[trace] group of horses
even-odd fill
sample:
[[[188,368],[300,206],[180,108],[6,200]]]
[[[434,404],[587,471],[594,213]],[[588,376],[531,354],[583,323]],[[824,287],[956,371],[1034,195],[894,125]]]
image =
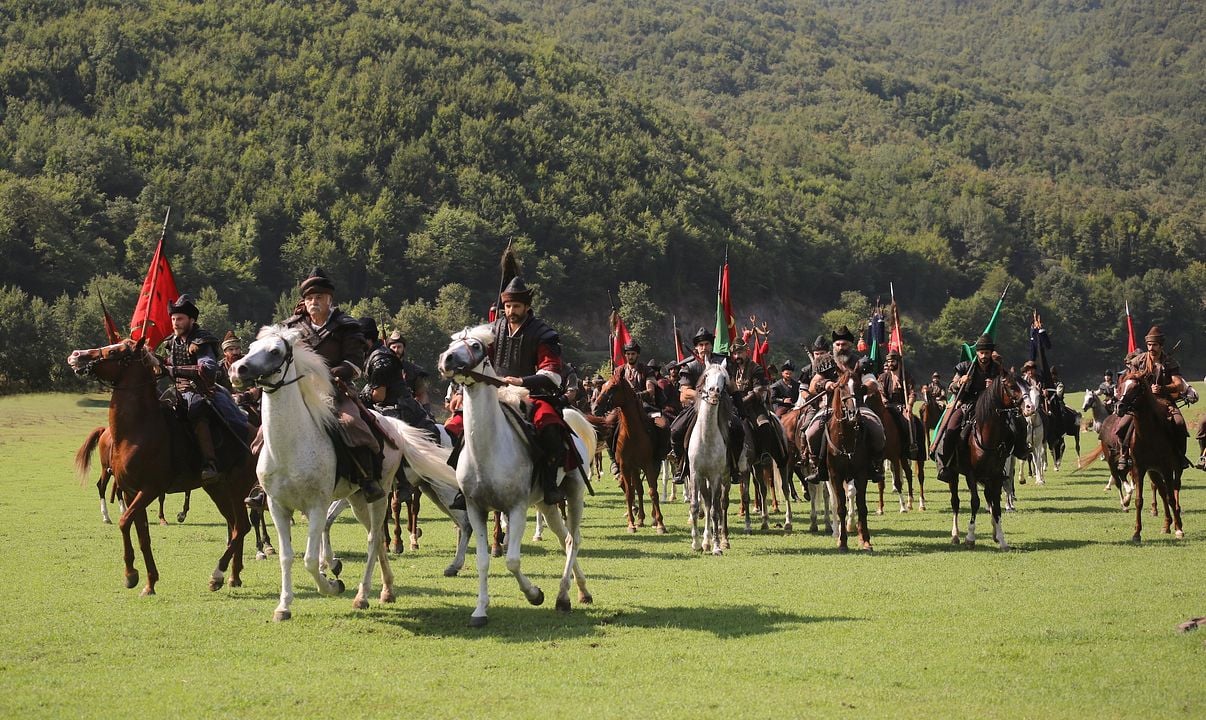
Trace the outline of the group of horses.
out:
[[[146,509],[166,493],[203,488],[227,521],[227,542],[209,579],[210,590],[241,585],[244,538],[253,524],[242,501],[258,478],[266,492],[277,535],[282,591],[273,619],[292,617],[292,516],[302,514],[309,525],[303,563],[321,594],[338,594],[346,589],[328,537],[332,521],[348,505],[367,531],[366,561],[353,606],[366,608],[376,567],[381,569],[380,602],[393,601],[393,579],[386,550],[387,499],[368,503],[347,478],[337,476],[333,390],[322,358],[307,348],[296,332],[275,326],[266,328],[231,370],[232,381],[263,388],[259,448],[225,469],[217,481],[201,485],[198,459],[183,422],[160,402],[156,388],[161,363],[142,343],[130,340],[72,353],[67,362],[75,371],[112,387],[108,427],[94,430],[75,457],[78,471],[86,473],[93,450],[99,447],[104,471],[98,487],[103,496],[109,477],[125,506],[120,519],[127,588],[139,584],[130,529],[136,531],[146,571],[145,595],[153,594],[159,577],[152,553]],[[457,556],[444,574],[455,575],[462,567],[469,540],[475,535],[479,593],[469,624],[479,628],[487,623],[487,575],[492,552],[488,521],[491,510],[505,523],[506,564],[529,603],[541,605],[545,594],[521,571],[520,550],[529,506],[536,505],[538,525],[547,525],[560,540],[565,559],[555,606],[569,612],[571,581],[576,582],[578,603],[592,602],[578,558],[585,496],[591,489],[586,466],[596,455],[601,432],[616,431],[615,455],[631,533],[645,522],[642,485],[647,486],[655,530],[666,532],[657,484],[668,448],[667,418],[649,417],[621,371],[605,384],[591,415],[568,408],[564,414],[577,463],[567,463],[558,474],[567,499],[561,506],[544,505],[542,490],[532,482],[534,465],[523,409],[526,391],[506,384],[493,369],[488,354],[490,325],[458,332],[437,362],[441,375],[464,386],[465,439],[454,469],[448,462],[453,448],[400,421],[375,412],[384,448],[383,484],[396,487],[414,514],[420,490],[458,527]],[[692,548],[719,554],[728,546],[729,492],[735,478],[752,483],[756,506],[766,530],[768,497],[779,492],[786,504],[783,531],[791,533],[794,477],[803,480],[801,408],[763,424],[748,423],[744,448],[729,448],[730,392],[727,366],[707,365],[696,387],[696,418],[688,443],[689,472],[683,498],[688,501]],[[913,508],[912,470],[916,469],[922,510],[925,506],[922,446],[943,413],[939,401],[923,389],[921,416],[902,432],[876,393],[859,402],[856,376],[845,373],[830,398],[823,445],[829,480],[824,488],[800,485],[812,505],[812,531],[816,531],[818,502],[825,505],[824,519],[841,551],[847,550],[849,532],[856,527],[861,549],[872,550],[866,491],[872,477],[865,414],[878,414],[886,432],[885,452],[902,512]],[[959,538],[959,482],[951,482],[952,542],[974,545],[981,490],[989,506],[995,541],[1008,549],[1001,523],[1002,495],[1010,470],[1012,419],[1034,407],[1012,375],[1004,374],[988,386],[969,413],[971,427],[955,456],[955,470],[965,478],[972,508],[965,542]],[[1180,469],[1163,435],[1159,404],[1143,383],[1127,377],[1119,405],[1135,415],[1130,482],[1142,497],[1142,478],[1149,473],[1166,505],[1166,521],[1182,536],[1179,499]],[[1114,475],[1118,449],[1102,445]],[[460,492],[466,509],[453,509]],[[1139,540],[1141,522],[1137,515],[1134,539]],[[746,507],[746,531],[753,513]]]

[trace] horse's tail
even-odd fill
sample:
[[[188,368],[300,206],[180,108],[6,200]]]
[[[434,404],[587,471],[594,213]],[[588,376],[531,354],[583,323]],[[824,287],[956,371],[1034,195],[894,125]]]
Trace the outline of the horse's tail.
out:
[[[1083,469],[1101,457],[1105,457],[1106,451],[1104,441],[1093,450],[1086,454],[1079,457],[1076,468],[1071,472],[1075,472]]]
[[[101,437],[107,429],[102,426],[95,428],[88,436],[75,455],[75,468],[82,487],[86,480],[90,467],[92,454],[99,443]]]
[[[434,442],[426,432],[397,419],[386,416],[378,416],[385,431],[393,434],[395,440],[403,450],[405,459],[417,474],[428,480],[460,490],[456,478],[455,469],[448,465],[447,461],[451,453],[451,448],[446,448]]]
[[[571,429],[584,443],[586,454],[584,461],[594,457],[598,440],[594,425],[580,412],[573,408],[566,408],[563,417]]]

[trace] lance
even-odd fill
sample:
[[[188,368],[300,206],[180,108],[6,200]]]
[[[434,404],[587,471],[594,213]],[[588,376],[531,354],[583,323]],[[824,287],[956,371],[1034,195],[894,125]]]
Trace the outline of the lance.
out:
[[[901,378],[906,400],[905,413],[906,425],[909,437],[909,448],[915,447],[912,417],[912,404],[909,400],[910,390],[908,383],[908,375],[905,365],[903,347],[903,331],[900,324],[897,304],[894,293],[894,283],[890,282],[890,293],[894,327],[900,332],[900,346],[898,350],[900,357]],[[889,346],[891,336],[889,332]]]

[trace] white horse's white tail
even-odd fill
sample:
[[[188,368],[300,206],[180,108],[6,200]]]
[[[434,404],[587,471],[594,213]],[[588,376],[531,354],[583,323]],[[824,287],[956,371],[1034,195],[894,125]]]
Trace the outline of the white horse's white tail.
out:
[[[574,408],[566,408],[563,417],[571,429],[582,441],[585,447],[585,457],[581,459],[588,466],[595,453],[598,440],[596,431],[584,415]]]
[[[427,480],[444,485],[459,491],[455,470],[446,463],[452,451],[435,443],[425,431],[407,424],[401,420],[378,414],[378,418],[386,432],[390,433],[403,451],[405,459],[418,474]]]

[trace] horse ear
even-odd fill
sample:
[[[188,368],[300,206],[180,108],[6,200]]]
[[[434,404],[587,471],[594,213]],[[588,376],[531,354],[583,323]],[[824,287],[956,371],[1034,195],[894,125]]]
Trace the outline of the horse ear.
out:
[[[722,360],[721,364],[722,370],[723,368],[727,374],[728,370],[728,358],[724,358],[726,359]]]
[[[146,339],[145,335],[139,338],[134,347],[135,351],[139,351],[143,349],[146,343]]]

